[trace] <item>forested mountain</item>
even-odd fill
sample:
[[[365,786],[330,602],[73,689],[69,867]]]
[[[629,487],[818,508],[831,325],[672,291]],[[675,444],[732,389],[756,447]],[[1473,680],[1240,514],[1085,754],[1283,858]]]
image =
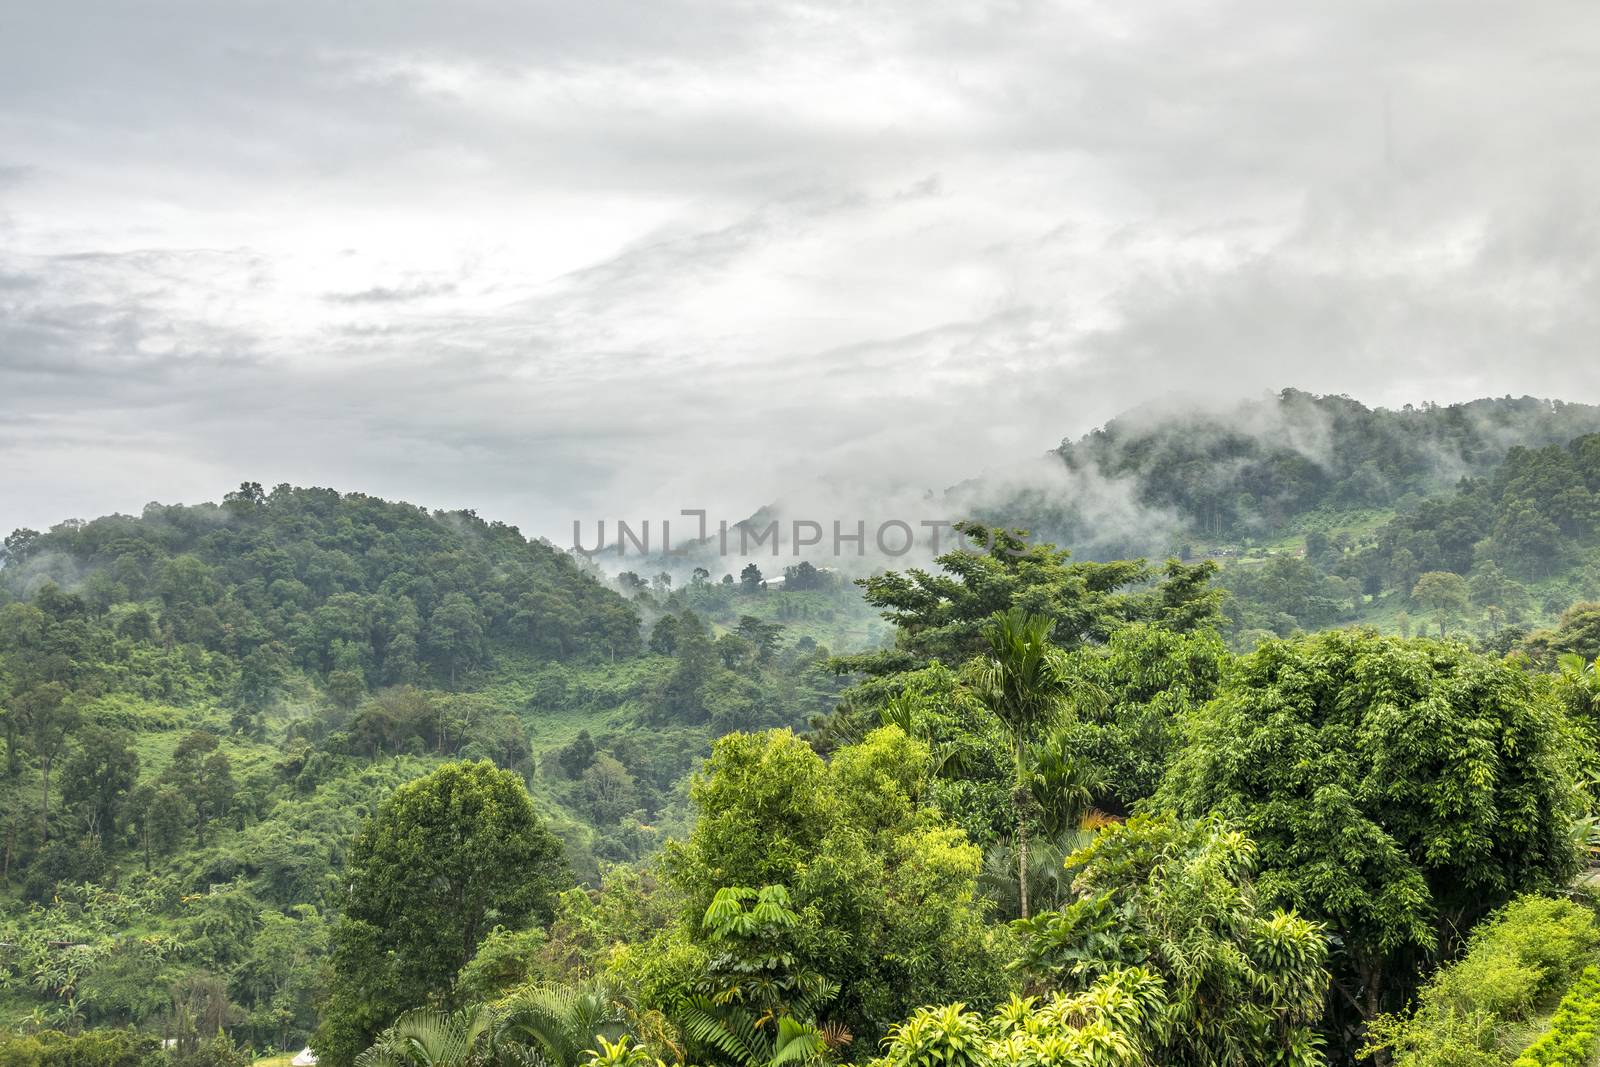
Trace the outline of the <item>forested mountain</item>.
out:
[[[1225,409],[1153,408],[1130,412],[1054,452],[1067,479],[1016,493],[986,491],[976,482],[954,496],[980,501],[974,512],[1070,547],[1082,559],[1113,559],[1132,554],[1215,560],[1224,568],[1218,582],[1230,592],[1226,632],[1243,648],[1267,635],[1361,623],[1400,633],[1429,624],[1464,626],[1482,640],[1504,633],[1503,647],[1554,621],[1574,602],[1600,599],[1600,407],[1532,399],[1487,399],[1454,405],[1372,410],[1348,398],[1289,391]]]
[[[1130,416],[1069,447],[1054,461],[1171,520],[1172,557],[1107,559],[1016,532],[1076,502],[1028,495],[999,527],[963,522],[968,547],[854,582],[805,561],[613,575],[503,524],[330,490],[244,485],[220,502],[14,532],[0,557],[0,715],[7,744],[0,791],[0,1067],[234,1067],[311,1042],[327,1067],[726,1067],[1325,1064],[1369,1055],[1399,1065],[1589,1062],[1595,1051],[1600,938],[1591,898],[1600,750],[1600,439],[1596,409],[1521,400],[1390,412],[1292,392],[1224,416]]]
[[[249,483],[217,505],[150,507],[138,518],[119,516],[59,525],[43,535],[21,529],[5,540],[5,589],[16,598],[50,581],[75,590],[95,616],[112,616],[112,627],[127,636],[193,645],[241,664],[240,699],[257,702],[269,697],[278,678],[293,666],[325,676],[341,671],[343,684],[396,684],[448,678],[480,666],[491,640],[511,641],[538,658],[608,658],[638,651],[638,620],[632,608],[576,569],[570,557],[503,524],[484,522],[471,513],[436,513],[359,495],[279,486],[269,494]]]
[[[314,1021],[327,945],[325,915],[339,911],[339,873],[360,823],[392,789],[449,758],[486,759],[530,778],[566,848],[566,870],[594,878],[597,863],[636,859],[652,850],[683,813],[682,781],[717,733],[804,721],[830,708],[839,683],[826,668],[828,649],[768,618],[805,613],[759,585],[676,594],[611,581],[566,553],[468,513],[435,513],[358,494],[246,484],[217,505],[149,506],[140,517],[114,516],[10,535],[0,565],[0,718],[7,744],[0,808],[5,899],[3,1009],[12,1017],[64,1025],[189,1027],[206,1018],[259,1045],[303,1041]],[[730,622],[720,636],[688,603]]]
[[[1196,542],[1231,541],[1271,535],[1311,512],[1393,507],[1449,488],[1463,477],[1484,477],[1515,448],[1541,448],[1600,431],[1600,407],[1528,398],[1487,399],[1443,406],[1430,404],[1398,410],[1372,409],[1344,396],[1319,396],[1289,389],[1269,399],[1244,402],[1227,409],[1150,408],[1122,415],[1076,441],[1064,441],[1055,452],[1067,468],[1110,480],[1131,479],[1139,503],[1177,515]]]

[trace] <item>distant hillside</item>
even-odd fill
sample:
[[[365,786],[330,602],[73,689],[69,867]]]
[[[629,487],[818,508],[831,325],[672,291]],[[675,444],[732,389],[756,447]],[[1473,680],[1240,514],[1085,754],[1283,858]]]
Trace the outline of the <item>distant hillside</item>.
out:
[[[1273,397],[1215,410],[1137,409],[1074,441],[1064,441],[1055,452],[1068,469],[1111,481],[1130,480],[1140,505],[1180,517],[1190,537],[1224,539],[1270,536],[1304,514],[1320,509],[1392,508],[1410,497],[1447,490],[1463,477],[1486,477],[1514,447],[1544,447],[1600,430],[1600,407],[1528,398],[1483,399],[1461,404],[1372,409],[1344,396],[1318,396],[1290,389]]]
[[[326,920],[339,908],[345,852],[360,822],[390,790],[452,758],[486,759],[524,776],[579,878],[596,879],[600,864],[646,856],[685,815],[684,779],[722,732],[802,723],[831,709],[844,683],[825,668],[829,653],[806,630],[834,610],[824,589],[770,594],[762,585],[620,590],[568,554],[468,512],[442,513],[353,493],[249,484],[214,504],[147,507],[143,513],[13,532],[0,556],[0,945],[0,1024],[160,1027],[202,1004],[255,1043],[298,1048],[315,1019],[326,962]]]
[[[470,512],[440,513],[359,494],[281,486],[268,493],[250,483],[217,504],[147,507],[142,515],[64,522],[43,534],[20,529],[5,540],[0,595],[20,600],[51,582],[77,593],[96,616],[110,615],[118,634],[198,647],[241,663],[240,700],[263,702],[286,672],[302,670],[347,688],[430,682],[445,684],[488,663],[491,644],[500,640],[546,660],[627,655],[639,649],[639,619],[630,605],[577,568],[570,557],[501,523],[487,523]]]
[[[1060,471],[1010,492],[964,487],[978,515],[1031,529],[1087,558],[1172,555],[1214,558],[1225,565],[1220,581],[1233,594],[1229,613],[1234,634],[1287,633],[1366,621],[1396,631],[1429,623],[1466,626],[1485,638],[1552,620],[1574,602],[1600,596],[1600,414],[1600,407],[1528,398],[1485,399],[1462,404],[1372,410],[1348,398],[1289,391],[1222,409],[1139,408],[1056,450]],[[1453,574],[1460,582],[1436,578],[1417,585],[1427,574]]]

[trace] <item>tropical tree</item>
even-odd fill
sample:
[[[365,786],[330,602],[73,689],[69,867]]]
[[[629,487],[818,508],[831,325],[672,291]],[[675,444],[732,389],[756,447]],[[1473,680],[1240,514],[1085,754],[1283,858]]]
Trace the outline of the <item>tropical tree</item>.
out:
[[[713,1005],[706,1002],[692,1002],[681,1008],[681,1023],[687,1035],[738,1067],[782,1067],[789,1064],[820,1063],[828,1046],[825,1034],[816,1025],[799,1021],[789,1016],[778,1017],[767,1025],[757,1025],[758,1020],[746,1010],[727,1005]]]
[[[1267,901],[1324,922],[1341,947],[1333,968],[1340,1001],[1364,1021],[1401,1000],[1427,957],[1451,951],[1455,938],[1516,893],[1565,884],[1579,865],[1571,828],[1579,809],[1562,715],[1528,673],[1515,664],[1475,654],[1456,644],[1339,630],[1291,641],[1270,641],[1236,663],[1217,698],[1188,717],[1184,743],[1159,797],[1187,816],[1219,811],[1242,829],[1258,847],[1257,888]]]
[[[81,813],[88,832],[99,837],[103,846],[109,847],[116,836],[118,821],[137,782],[139,759],[131,746],[131,735],[126,731],[113,730],[102,726],[91,726],[78,733],[76,750],[70,755],[63,769],[61,793],[64,804],[73,806]]]
[[[1005,727],[1012,745],[1015,768],[1013,800],[1016,812],[1016,844],[1018,859],[1021,917],[1028,918],[1029,910],[1026,873],[1028,865],[1028,818],[1034,802],[1028,746],[1039,729],[1057,719],[1066,705],[1071,677],[1065,655],[1049,641],[1053,623],[1047,618],[1015,609],[993,615],[985,635],[989,643],[989,653],[971,662],[968,669],[969,681],[983,703]]]
[[[1558,688],[1570,713],[1591,727],[1600,726],[1600,660],[1587,660],[1581,654],[1566,652],[1557,656]]]
[[[1046,617],[1055,623],[1054,639],[1065,648],[1103,641],[1120,627],[1142,620],[1183,632],[1210,627],[1220,616],[1221,593],[1209,584],[1217,566],[1208,561],[1191,566],[1172,559],[1156,569],[1143,560],[1075,561],[1054,545],[1030,540],[1026,530],[1008,530],[971,521],[954,524],[961,546],[936,558],[940,571],[891,571],[860,580],[867,603],[879,608],[898,630],[895,649],[847,658],[849,666],[876,675],[927,666],[934,659],[956,664],[984,651],[989,643],[985,635],[994,614],[1017,610]]]
[[[1078,748],[1077,735],[1068,724],[1060,724],[1041,740],[1029,746],[1026,756],[1031,806],[1037,812],[1039,827],[1047,837],[1055,839],[1076,830],[1089,810],[1094,797],[1105,788],[1105,780]]]
[[[1329,943],[1317,924],[1260,903],[1251,876],[1255,848],[1243,834],[1215,816],[1188,824],[1168,816],[1141,815],[1102,831],[1090,846],[1068,860],[1076,898],[1064,908],[1013,924],[1023,938],[1022,964],[1031,979],[1047,988],[1083,990],[1103,975],[1139,963],[1163,978],[1165,994],[1155,1058],[1158,1063],[1199,1067],[1239,1067],[1268,1062],[1303,1065],[1321,1063],[1320,1040],[1311,1028],[1320,1015],[1329,977],[1325,966]]]
[[[921,1009],[892,1030],[884,1045],[883,1067],[1002,1067],[1013,1064],[1036,1064],[1045,1067],[1139,1067],[1159,1061],[1153,1057],[1165,1004],[1162,979],[1143,968],[1129,968],[1105,973],[1083,992],[1011,999],[986,1020],[959,1003]]]
[[[432,1008],[414,1009],[403,1014],[354,1060],[356,1067],[486,1067],[521,1064],[533,1067],[537,1062],[512,1045],[498,1041],[496,1012],[489,1005],[478,1004],[453,1012]]]
[[[52,767],[78,725],[81,718],[75,698],[58,683],[47,683],[24,694],[16,703],[27,725],[32,748],[39,760],[41,776],[40,824],[42,840],[49,840],[50,786]]]
[[[856,1047],[869,1047],[918,1005],[961,999],[986,1008],[1010,991],[1003,963],[1004,944],[986,927],[976,885],[983,854],[933,806],[917,802],[927,788],[928,749],[893,725],[875,730],[860,744],[839,749],[828,763],[788,730],[720,738],[690,794],[700,812],[687,842],[670,846],[664,860],[672,890],[684,901],[679,924],[626,957],[626,980],[640,988],[642,1005],[675,1011],[674,987],[709,997],[720,990],[695,983],[703,976],[722,974],[717,983],[744,989],[742,1004],[775,992],[782,1010],[805,1022],[805,1012],[760,961],[763,956],[793,955],[793,974],[816,972],[839,984],[838,997],[826,1001],[825,1022],[847,1028]],[[717,919],[705,924],[719,891],[729,887],[731,872],[747,885],[784,886],[800,925],[746,941],[716,936]],[[758,896],[739,900],[741,911],[751,914],[759,902]]]
[[[597,1047],[596,1042],[618,1042],[627,1040],[629,1012],[618,989],[603,980],[582,986],[570,987],[543,985],[520,989],[499,1003],[500,1031],[503,1036],[533,1049],[546,1067],[577,1067]]]
[[[561,843],[539,820],[521,778],[486,761],[449,764],[394,791],[358,836],[346,865],[348,892],[343,916],[332,934],[334,980],[314,1044],[319,1054],[335,1064],[349,1063],[386,1021],[408,1006],[453,996],[457,976],[496,921],[509,926],[549,916],[554,891],[563,870]]]
[[[701,923],[712,954],[697,993],[676,1010],[680,1025],[689,1039],[719,1053],[737,1067],[776,1067],[818,1060],[827,1046],[824,1032],[815,1022],[817,1011],[838,993],[838,986],[800,964],[790,945],[801,922],[783,885],[771,885],[755,890],[744,887],[724,887],[717,892]]]

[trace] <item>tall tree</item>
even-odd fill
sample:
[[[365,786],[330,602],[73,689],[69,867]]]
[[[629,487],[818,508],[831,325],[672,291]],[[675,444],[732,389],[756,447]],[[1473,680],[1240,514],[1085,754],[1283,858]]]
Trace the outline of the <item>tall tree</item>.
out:
[[[137,783],[139,759],[131,747],[131,734],[99,726],[90,726],[79,733],[76,749],[63,769],[61,791],[64,804],[73,805],[82,811],[89,832],[100,837],[103,845],[109,846],[115,838],[119,820],[129,796]]]
[[[845,662],[855,669],[877,674],[923,666],[936,657],[952,665],[988,649],[986,631],[994,614],[1014,609],[1051,619],[1055,641],[1065,648],[1101,641],[1126,623],[1143,620],[1184,632],[1210,626],[1220,617],[1222,593],[1210,585],[1217,566],[1209,561],[1190,566],[1171,559],[1158,569],[1141,560],[1075,561],[1051,544],[1029,540],[1027,534],[965,521],[955,525],[964,545],[935,558],[941,571],[888,572],[860,580],[867,603],[879,608],[898,630],[895,650],[852,657]]]
[[[459,592],[447,595],[429,618],[427,640],[435,655],[448,671],[451,689],[455,687],[459,670],[475,664],[481,655],[484,636],[484,620],[478,607],[464,594]]]
[[[1028,877],[1028,820],[1034,804],[1029,747],[1039,730],[1059,717],[1066,705],[1070,680],[1069,665],[1063,652],[1049,641],[1054,625],[1050,619],[1014,609],[994,615],[985,633],[990,651],[970,664],[970,682],[984,704],[1006,728],[1011,741],[1015,765],[1013,801],[1015,806],[1021,918],[1029,916]]]
[[[1445,643],[1384,637],[1369,632],[1337,631],[1291,641],[1269,641],[1236,664],[1217,698],[1188,717],[1185,741],[1159,796],[1185,814],[1221,813],[1238,823],[1259,848],[1258,888],[1266,899],[1326,923],[1342,947],[1333,967],[1340,1000],[1364,1020],[1399,1003],[1425,959],[1444,950],[1485,913],[1522,891],[1566,884],[1578,861],[1570,830],[1577,806],[1561,713],[1522,668]]]
[[[30,744],[39,761],[41,785],[40,820],[43,840],[49,841],[49,810],[51,773],[55,762],[80,721],[80,715],[76,702],[60,683],[49,682],[27,691],[17,702],[27,726]]]
[[[1432,613],[1439,626],[1439,634],[1441,638],[1445,636],[1450,624],[1458,621],[1466,612],[1469,601],[1469,588],[1466,580],[1461,575],[1445,571],[1432,571],[1420,576],[1412,590],[1412,598]]]
[[[563,867],[560,842],[543,826],[520,778],[485,761],[449,764],[395,791],[358,835],[347,865],[348,894],[343,915],[333,934],[334,981],[315,1044],[320,1054],[336,1065],[348,1065],[388,1021],[404,1008],[451,996],[457,974],[495,922],[514,927],[532,918],[546,919]]]

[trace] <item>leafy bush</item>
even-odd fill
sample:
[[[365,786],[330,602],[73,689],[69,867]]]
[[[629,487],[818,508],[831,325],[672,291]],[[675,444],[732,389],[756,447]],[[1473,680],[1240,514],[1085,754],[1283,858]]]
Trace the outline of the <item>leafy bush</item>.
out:
[[[1596,1048],[1597,1027],[1600,1023],[1600,968],[1588,967],[1562,1000],[1552,1020],[1550,1028],[1515,1061],[1514,1067],[1580,1067],[1593,1061]]]
[[[72,1035],[50,1030],[28,1035],[0,1033],[0,1067],[140,1067],[160,1058],[159,1040],[153,1036],[125,1030],[91,1030]]]
[[[1416,1010],[1409,1016],[1382,1016],[1371,1025],[1367,1051],[1391,1050],[1394,1067],[1464,1067],[1507,1063],[1525,1026],[1570,982],[1600,943],[1600,930],[1591,911],[1569,901],[1531,896],[1521,898],[1476,928],[1463,957],[1439,970],[1421,991]]]

